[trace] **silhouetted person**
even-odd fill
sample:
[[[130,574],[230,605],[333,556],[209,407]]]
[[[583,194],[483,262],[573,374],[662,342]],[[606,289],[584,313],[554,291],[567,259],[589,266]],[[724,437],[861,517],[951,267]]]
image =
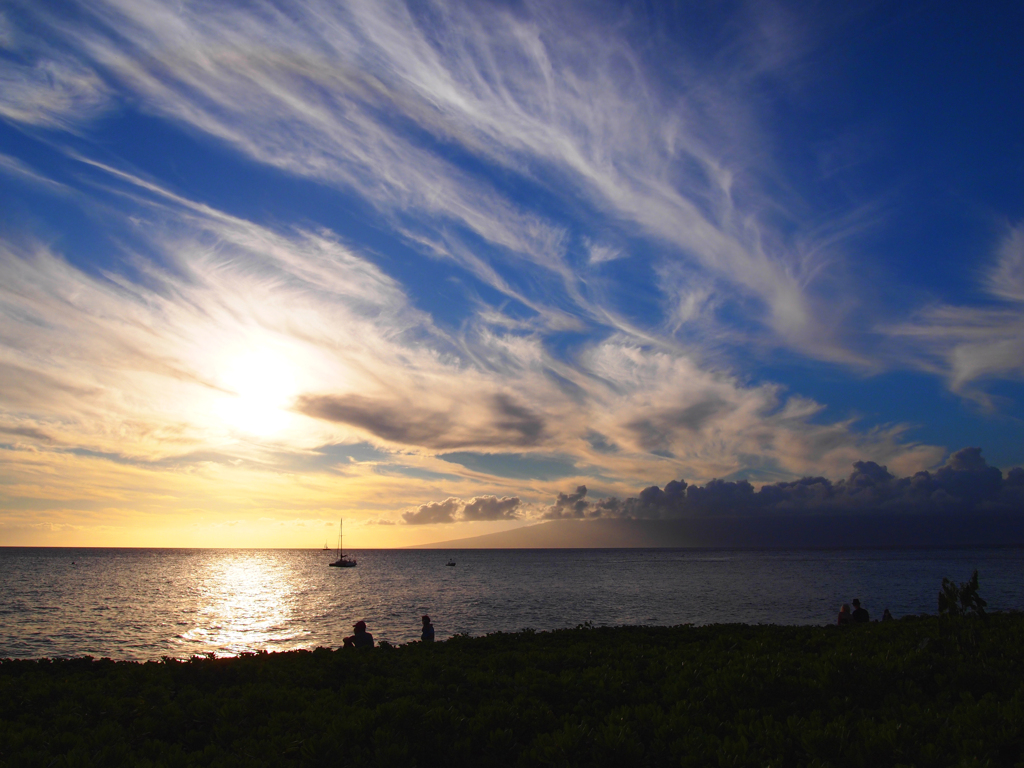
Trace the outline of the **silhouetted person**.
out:
[[[368,648],[374,648],[374,641],[372,635],[366,631],[366,625],[364,621],[358,621],[354,626],[354,634],[343,639],[343,647]]]
[[[892,621],[893,617],[888,608],[885,608],[882,617],[882,621]]]
[[[839,612],[837,624],[843,626],[852,623],[850,608],[849,604],[843,603]]]
[[[435,636],[434,628],[428,615],[423,615],[421,619],[422,621],[421,642],[430,643],[434,642]]]
[[[862,608],[859,599],[854,599],[852,602],[854,609],[851,615],[851,619],[853,623],[867,623],[869,620],[869,615],[866,609]]]

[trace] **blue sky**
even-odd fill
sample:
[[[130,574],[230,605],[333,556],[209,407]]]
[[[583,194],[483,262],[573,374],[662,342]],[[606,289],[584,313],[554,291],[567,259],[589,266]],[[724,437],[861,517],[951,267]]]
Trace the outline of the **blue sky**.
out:
[[[974,445],[1003,470],[1024,464],[1024,62],[1021,3],[718,3],[167,3],[154,0],[11,1],[0,15],[0,542],[314,546],[342,513],[354,545],[405,544],[486,532],[541,519],[556,496],[586,484],[591,498],[626,497],[651,484],[748,478],[754,485],[808,476],[846,477],[854,460],[874,460],[899,476],[939,466],[957,449]],[[443,507],[441,523],[410,524]]]

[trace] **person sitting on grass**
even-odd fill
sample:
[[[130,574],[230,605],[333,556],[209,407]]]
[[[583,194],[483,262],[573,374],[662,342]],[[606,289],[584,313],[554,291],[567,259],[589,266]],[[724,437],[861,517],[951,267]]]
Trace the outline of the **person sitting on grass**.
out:
[[[421,641],[425,643],[433,643],[435,638],[434,628],[428,615],[421,616],[422,624]]]
[[[839,612],[837,624],[840,626],[848,625],[852,622],[849,604],[843,603]]]
[[[867,623],[869,620],[869,615],[866,609],[862,608],[859,599],[854,598],[852,602],[854,609],[851,615],[851,619],[853,623]]]
[[[354,634],[343,639],[343,647],[368,648],[374,648],[374,641],[372,635],[366,631],[366,625],[364,621],[360,620],[354,626]]]

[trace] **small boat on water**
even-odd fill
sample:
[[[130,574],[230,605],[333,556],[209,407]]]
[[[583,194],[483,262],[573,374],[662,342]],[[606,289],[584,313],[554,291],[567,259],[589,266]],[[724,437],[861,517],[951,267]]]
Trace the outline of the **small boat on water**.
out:
[[[343,519],[339,524],[339,534],[338,557],[335,561],[329,563],[329,567],[354,567],[358,564],[355,559],[345,555],[343,551],[343,528],[342,530]]]
[[[456,564],[457,563],[453,560],[455,559],[449,559],[449,560],[446,564],[446,566],[455,566]]]

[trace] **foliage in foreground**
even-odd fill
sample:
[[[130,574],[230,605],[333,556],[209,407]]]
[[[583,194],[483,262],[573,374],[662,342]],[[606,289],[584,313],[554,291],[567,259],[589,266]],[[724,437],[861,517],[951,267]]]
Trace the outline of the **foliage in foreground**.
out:
[[[521,632],[365,651],[331,650],[140,664],[88,659],[0,662],[0,766],[352,765],[363,766],[557,765],[805,766],[1024,766],[1024,614],[993,614],[987,621],[930,617],[849,627],[752,627],[748,626],[583,628],[547,633]]]
[[[947,578],[943,578],[941,591],[938,596],[938,604],[939,614],[945,616],[964,616],[973,615],[985,617],[984,609],[988,602],[981,598],[978,592],[979,587],[978,572],[975,568],[971,580],[958,584]]]

